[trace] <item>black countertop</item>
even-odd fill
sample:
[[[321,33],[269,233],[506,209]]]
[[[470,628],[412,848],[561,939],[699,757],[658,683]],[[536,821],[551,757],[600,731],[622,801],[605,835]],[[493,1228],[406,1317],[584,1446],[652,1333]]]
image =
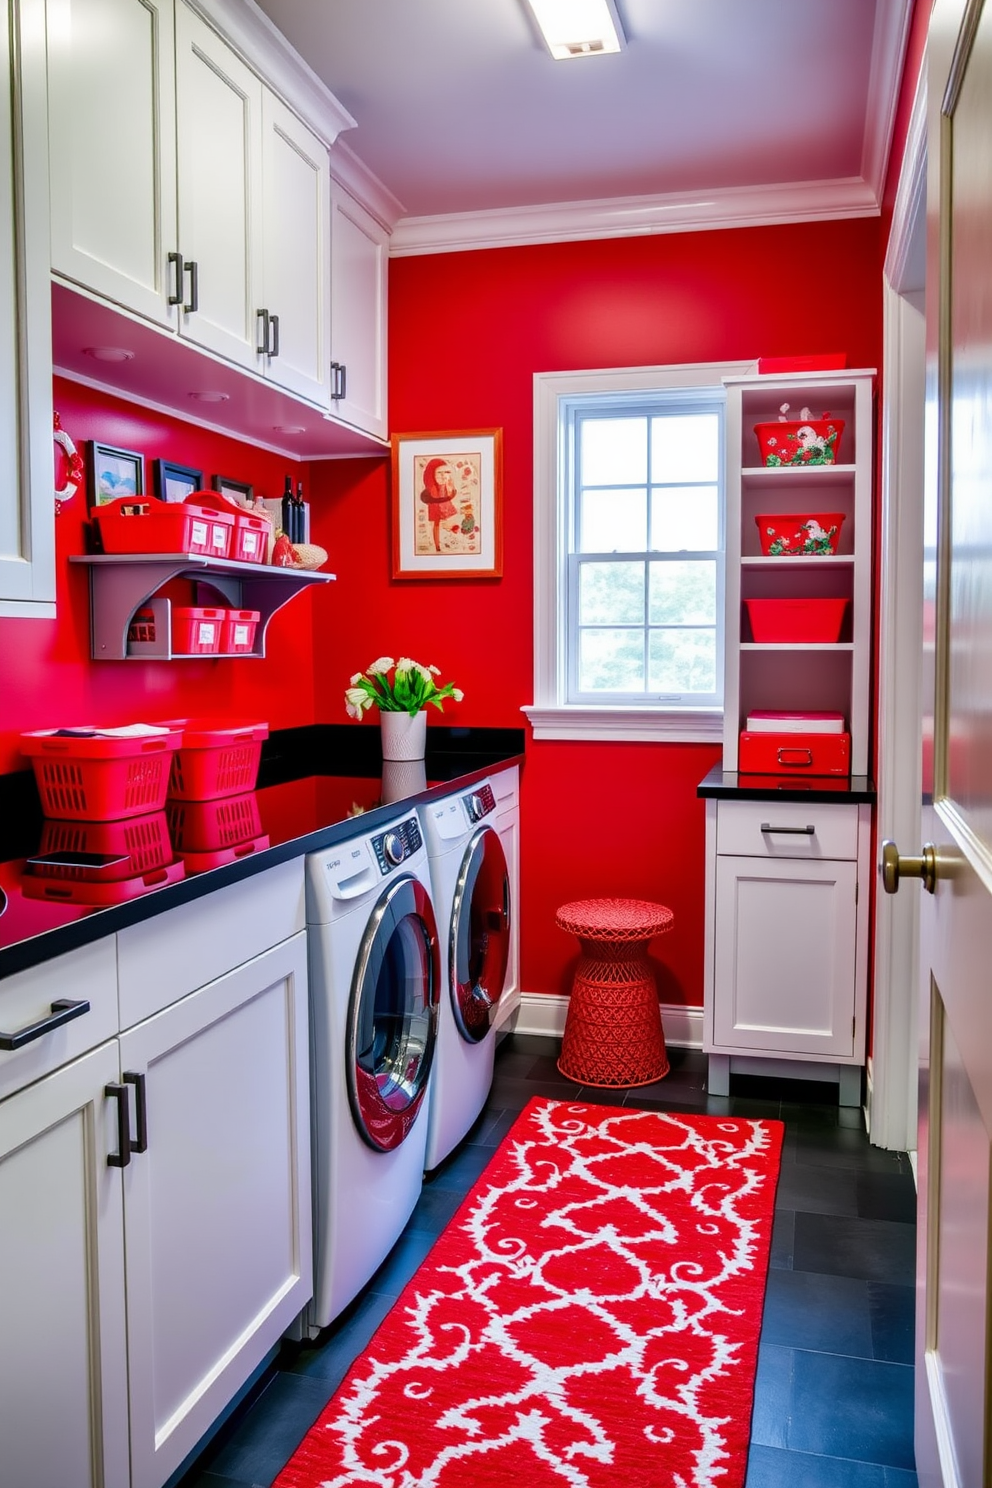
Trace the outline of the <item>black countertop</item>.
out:
[[[428,728],[427,754],[422,769],[406,764],[383,767],[378,727],[325,725],[276,732],[264,745],[257,789],[216,803],[169,803],[168,811],[117,823],[56,823],[43,819],[32,772],[0,776],[0,979],[290,859],[388,824],[413,804],[444,795],[523,760],[524,729]],[[125,835],[142,843],[131,864],[146,871],[120,882],[126,863],[102,870],[117,880],[98,883],[93,869],[27,864],[28,858],[71,850],[119,855]],[[120,902],[94,904],[86,898],[119,896]]]
[[[865,776],[839,776],[799,777],[795,775],[751,774],[726,771],[719,765],[712,768],[697,787],[697,796],[710,799],[729,800],[770,800],[875,803],[876,793],[872,780]]]

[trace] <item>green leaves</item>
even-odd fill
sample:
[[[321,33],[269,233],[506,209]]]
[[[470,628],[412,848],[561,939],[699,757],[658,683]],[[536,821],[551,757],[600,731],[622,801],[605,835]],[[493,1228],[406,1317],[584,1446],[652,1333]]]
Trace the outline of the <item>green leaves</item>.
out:
[[[451,682],[438,687],[433,679],[437,669],[428,667],[402,656],[395,664],[388,658],[381,658],[362,674],[357,674],[345,694],[346,709],[350,716],[360,718],[366,709],[374,705],[384,712],[405,712],[415,716],[428,702],[442,710],[444,698],[451,697],[460,702],[462,694]]]

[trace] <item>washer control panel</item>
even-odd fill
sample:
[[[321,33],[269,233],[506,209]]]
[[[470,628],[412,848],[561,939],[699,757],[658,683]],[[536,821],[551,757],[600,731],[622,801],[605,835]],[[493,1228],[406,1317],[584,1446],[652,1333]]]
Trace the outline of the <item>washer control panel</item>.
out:
[[[419,850],[423,841],[417,817],[413,816],[398,823],[381,834],[372,837],[370,841],[382,874],[386,875]]]
[[[495,798],[491,785],[487,781],[462,798],[470,821],[477,822],[495,810]]]

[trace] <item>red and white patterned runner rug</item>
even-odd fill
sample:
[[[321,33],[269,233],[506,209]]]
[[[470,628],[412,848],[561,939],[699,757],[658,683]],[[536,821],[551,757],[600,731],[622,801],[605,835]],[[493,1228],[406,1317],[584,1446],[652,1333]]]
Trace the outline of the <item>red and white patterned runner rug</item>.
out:
[[[782,1132],[780,1122],[673,1114],[539,1099],[532,1101],[273,1488],[627,1488],[740,1488],[744,1481],[753,1387]]]

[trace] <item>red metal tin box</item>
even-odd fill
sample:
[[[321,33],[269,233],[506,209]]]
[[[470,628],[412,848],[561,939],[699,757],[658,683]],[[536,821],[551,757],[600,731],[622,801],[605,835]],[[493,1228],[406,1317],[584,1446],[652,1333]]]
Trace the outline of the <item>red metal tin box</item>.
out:
[[[850,734],[743,732],[739,736],[738,770],[742,773],[846,776],[850,774]]]

